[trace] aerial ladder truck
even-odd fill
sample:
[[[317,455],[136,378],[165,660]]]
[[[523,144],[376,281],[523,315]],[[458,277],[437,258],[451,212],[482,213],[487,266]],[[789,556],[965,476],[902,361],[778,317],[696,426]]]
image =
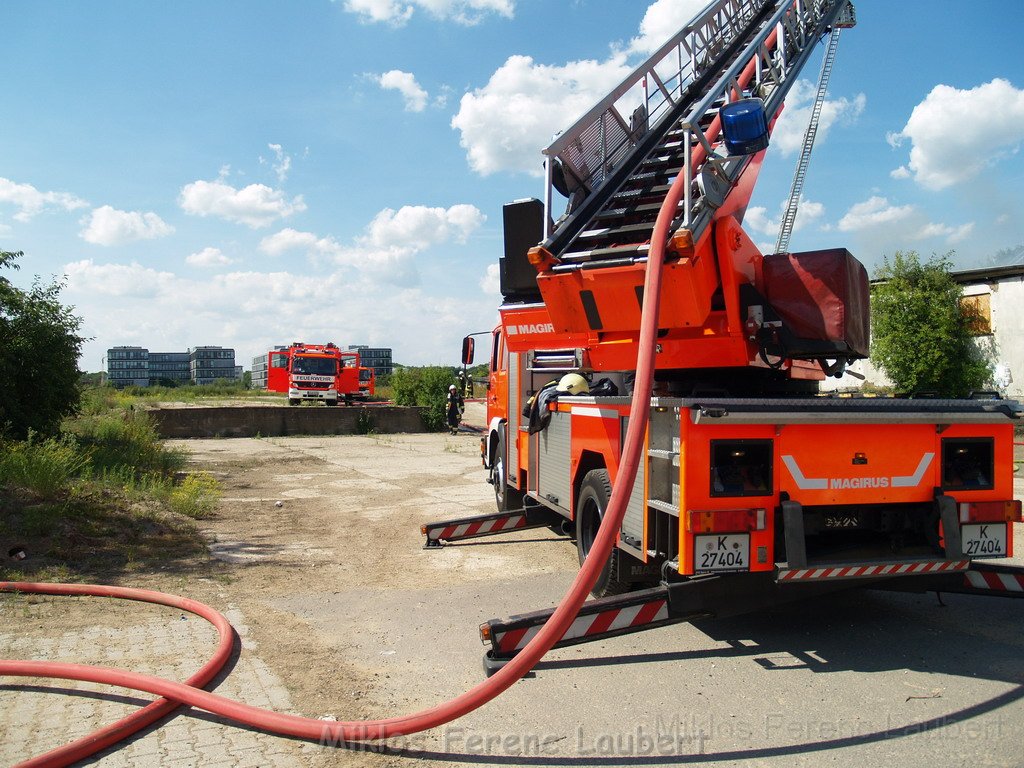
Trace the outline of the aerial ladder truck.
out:
[[[427,547],[532,527],[553,526],[574,533],[581,564],[590,551],[620,475],[641,337],[646,269],[660,263],[660,289],[649,409],[644,406],[643,447],[615,544],[588,601],[561,641],[562,646],[700,617],[723,617],[841,589],[856,587],[1024,595],[1024,571],[988,560],[1012,555],[1013,523],[1021,520],[1021,503],[1013,497],[1012,436],[1021,406],[993,395],[956,399],[824,396],[817,384],[869,354],[868,281],[864,267],[845,249],[762,255],[741,224],[783,100],[820,41],[857,21],[849,0],[716,0],[545,149],[545,196],[505,205],[500,323],[493,333],[482,458],[499,507],[496,513],[423,525]],[[482,625],[488,670],[500,666],[524,646],[552,612],[544,610]],[[589,381],[590,391],[552,384],[568,376]],[[555,212],[555,195],[569,199],[563,213]]]

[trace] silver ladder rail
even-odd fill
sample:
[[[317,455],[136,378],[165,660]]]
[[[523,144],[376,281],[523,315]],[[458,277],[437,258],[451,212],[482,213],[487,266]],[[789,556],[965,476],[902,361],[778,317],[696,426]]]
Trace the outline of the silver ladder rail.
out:
[[[841,29],[837,27],[832,30],[826,52],[823,58],[817,91],[810,118],[803,137],[802,146],[785,212],[783,216],[774,253],[782,253],[788,250],[809,163],[815,140],[827,86],[836,55]]]

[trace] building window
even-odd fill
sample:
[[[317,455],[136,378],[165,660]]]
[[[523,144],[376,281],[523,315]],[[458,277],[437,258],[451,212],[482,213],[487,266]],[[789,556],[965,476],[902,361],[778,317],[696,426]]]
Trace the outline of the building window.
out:
[[[961,309],[967,321],[969,332],[974,336],[984,336],[992,334],[992,325],[990,293],[963,296],[960,301]]]

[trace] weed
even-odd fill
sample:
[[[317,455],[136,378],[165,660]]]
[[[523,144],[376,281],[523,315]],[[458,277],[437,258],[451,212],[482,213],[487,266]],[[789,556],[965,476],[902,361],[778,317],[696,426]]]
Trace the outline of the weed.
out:
[[[12,442],[0,444],[0,485],[10,485],[25,488],[44,498],[52,499],[88,466],[90,459],[88,452],[82,450],[73,437],[67,436],[57,439],[39,440],[31,431],[28,440],[23,442]]]
[[[219,492],[218,482],[208,473],[190,473],[182,481],[171,490],[168,501],[172,509],[177,512],[193,519],[202,519],[210,516],[215,508]]]
[[[355,428],[356,434],[367,435],[371,435],[376,432],[375,425],[372,417],[367,409],[361,409],[357,416],[356,426]]]

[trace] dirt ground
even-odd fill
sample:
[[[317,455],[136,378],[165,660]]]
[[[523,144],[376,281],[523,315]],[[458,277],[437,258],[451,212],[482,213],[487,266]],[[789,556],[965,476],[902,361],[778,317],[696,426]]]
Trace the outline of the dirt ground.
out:
[[[313,717],[350,720],[411,713],[448,699],[483,679],[476,630],[483,620],[548,606],[559,598],[578,568],[573,543],[546,529],[432,551],[422,549],[422,523],[493,511],[493,497],[479,462],[479,435],[468,429],[457,435],[392,435],[176,441],[190,450],[194,467],[215,473],[223,493],[214,517],[199,522],[211,554],[124,579],[126,584],[187,595],[225,612],[241,634],[241,653],[214,691],[249,703]],[[516,685],[496,703],[448,728],[408,743],[413,752],[369,754],[282,739],[241,729],[200,713],[184,713],[99,758],[98,765],[219,765],[404,766],[468,764],[531,764],[580,765],[624,765],[586,742],[584,728],[611,734],[661,721],[677,699],[702,701],[701,755],[705,723],[715,736],[740,716],[774,718],[780,702],[808,701],[796,725],[805,724],[828,702],[855,731],[843,764],[872,765],[892,753],[905,765],[933,765],[940,740],[911,749],[907,739],[891,742],[892,734],[917,722],[925,705],[909,710],[911,700],[955,708],[1002,694],[1019,713],[1021,684],[1018,608],[954,604],[964,614],[932,614],[930,599],[889,596],[835,600],[821,605],[814,619],[824,625],[790,631],[796,612],[737,625],[742,642],[677,627],[553,653],[539,677]],[[214,635],[203,623],[157,609],[104,601],[6,597],[0,600],[0,658],[50,657],[118,665],[184,680],[204,660]],[[13,764],[134,709],[146,696],[86,686],[62,686],[59,697],[38,686],[8,684],[0,685],[0,764]],[[791,728],[752,750],[740,731],[724,733],[718,744],[726,756],[762,758],[758,764],[816,765],[821,738],[806,748],[775,743],[807,735]],[[965,647],[993,646],[976,660],[949,659],[939,646],[924,662],[908,661],[899,649],[949,635]],[[795,670],[784,684],[770,672],[812,633],[818,645],[805,679]],[[777,689],[761,716],[761,698],[719,694],[763,684]],[[1012,765],[1020,733],[998,747],[989,765]],[[983,727],[1001,729],[1012,711],[995,707]],[[496,734],[507,740],[496,746],[468,742],[471,734]],[[482,407],[471,402],[466,415],[469,428],[483,425]],[[750,667],[743,654],[757,652],[773,663]],[[696,763],[697,748],[685,743],[678,759]],[[872,698],[891,685],[896,698]],[[565,697],[572,696],[574,713],[564,715]]]

